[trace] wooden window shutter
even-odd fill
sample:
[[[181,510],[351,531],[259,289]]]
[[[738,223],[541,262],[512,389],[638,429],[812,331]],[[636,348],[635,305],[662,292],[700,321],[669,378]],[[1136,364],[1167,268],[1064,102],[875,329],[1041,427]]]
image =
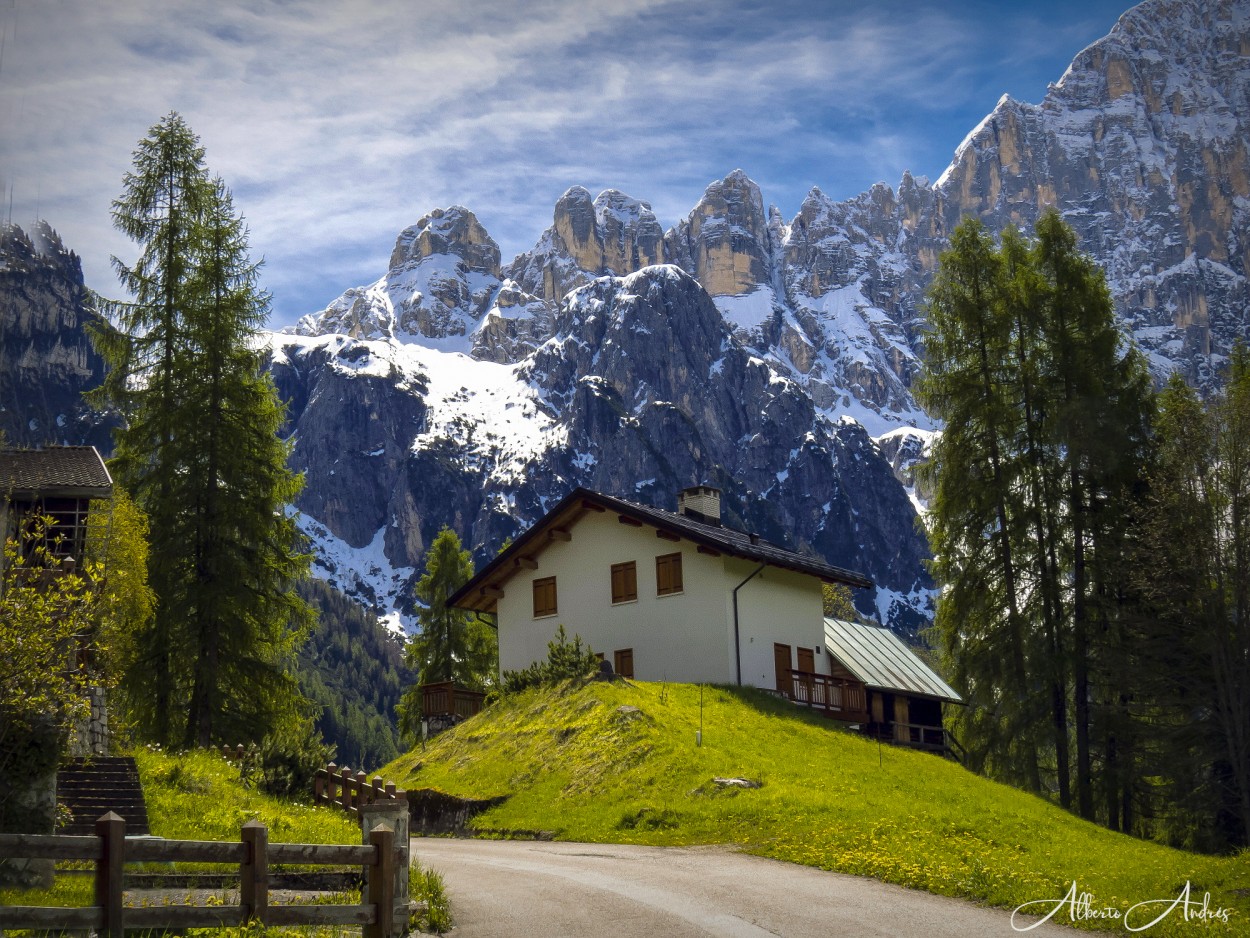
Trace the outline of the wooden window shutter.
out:
[[[631,679],[634,677],[633,658],[633,654],[632,647],[628,649],[619,649],[614,652],[614,667],[615,673],[623,677]]]
[[[612,604],[634,601],[637,600],[637,580],[636,565],[634,561],[611,565],[611,574]]]
[[[681,552],[656,556],[657,595],[667,595],[683,592],[682,561]]]
[[[533,614],[535,618],[557,614],[556,577],[533,579]]]
[[[815,673],[814,654],[814,649],[801,647],[797,649],[798,666],[796,670],[807,673]]]

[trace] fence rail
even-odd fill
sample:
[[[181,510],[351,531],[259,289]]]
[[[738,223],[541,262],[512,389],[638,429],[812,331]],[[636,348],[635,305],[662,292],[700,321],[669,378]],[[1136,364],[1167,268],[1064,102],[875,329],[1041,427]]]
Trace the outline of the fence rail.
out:
[[[125,929],[168,929],[233,926],[251,922],[267,925],[362,925],[364,938],[389,938],[395,924],[396,872],[402,858],[395,831],[380,823],[369,832],[367,845],[269,844],[267,827],[254,820],[243,825],[240,843],[126,838],[124,820],[111,811],[97,820],[95,836],[0,834],[0,856],[21,859],[85,860],[96,862],[94,904],[88,907],[58,908],[23,906],[0,907],[0,929],[91,929],[110,938],[124,938]],[[240,904],[215,906],[176,905],[129,908],[124,906],[123,877],[124,863],[144,860],[210,862],[238,864],[240,872]],[[359,864],[365,868],[364,901],[359,905],[271,905],[269,901],[269,863],[297,863],[315,865]]]
[[[340,768],[334,763],[330,763],[326,768],[317,770],[314,777],[314,804],[335,804],[350,814],[358,815],[360,806],[389,801],[406,802],[407,796],[405,791],[397,788],[393,782],[388,781],[384,783],[382,777],[375,775],[371,782],[364,771],[352,773],[349,767]]]

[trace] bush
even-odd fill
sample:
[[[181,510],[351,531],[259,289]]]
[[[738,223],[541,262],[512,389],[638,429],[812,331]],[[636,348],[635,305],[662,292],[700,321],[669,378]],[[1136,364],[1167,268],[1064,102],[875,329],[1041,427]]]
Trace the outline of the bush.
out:
[[[305,718],[289,728],[276,730],[265,737],[259,745],[250,744],[245,751],[239,773],[245,784],[269,794],[281,797],[303,797],[312,793],[315,773],[335,758],[335,748],[323,742],[311,718]]]
[[[548,656],[546,661],[536,662],[521,671],[505,671],[502,676],[502,691],[505,695],[519,692],[532,687],[556,684],[569,679],[583,679],[599,669],[599,660],[588,646],[583,646],[579,635],[575,635],[573,641],[569,643],[564,627],[560,624],[554,640],[548,643]]]

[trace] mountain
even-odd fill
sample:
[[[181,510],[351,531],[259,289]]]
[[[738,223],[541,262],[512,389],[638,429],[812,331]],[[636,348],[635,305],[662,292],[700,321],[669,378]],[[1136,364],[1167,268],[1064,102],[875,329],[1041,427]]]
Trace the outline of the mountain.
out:
[[[906,173],[896,189],[880,183],[851,200],[833,200],[814,187],[788,222],[741,169],[711,184],[687,217],[665,232],[648,204],[611,188],[596,197],[574,185],[554,205],[552,222],[532,249],[501,266],[498,248],[469,209],[436,210],[399,235],[388,271],[374,285],[352,289],[285,335],[271,335],[275,378],[291,405],[296,463],[310,483],[300,503],[327,577],[386,609],[400,608],[425,546],[445,523],[457,529],[480,563],[536,519],[553,499],[578,484],[668,507],[681,486],[706,481],[722,486],[730,522],[868,574],[879,584],[876,595],[856,597],[860,608],[909,633],[928,616],[932,600],[910,471],[937,428],[910,393],[922,361],[923,295],[950,233],[964,215],[978,216],[994,231],[1012,224],[1028,230],[1046,207],[1056,206],[1106,273],[1126,335],[1143,348],[1158,379],[1177,369],[1200,388],[1217,388],[1227,351],[1250,331],[1247,218],[1250,213],[1250,4],[1223,0],[1150,0],[1125,13],[1109,35],[1081,52],[1039,106],[1004,98],[967,137],[936,184]]]
[[[0,226],[0,431],[9,445],[92,444],[109,451],[112,422],[84,405],[82,392],[98,384],[104,366],[85,335],[87,296],[79,257],[65,247],[57,233],[45,222],[38,222],[30,234],[15,225]]]

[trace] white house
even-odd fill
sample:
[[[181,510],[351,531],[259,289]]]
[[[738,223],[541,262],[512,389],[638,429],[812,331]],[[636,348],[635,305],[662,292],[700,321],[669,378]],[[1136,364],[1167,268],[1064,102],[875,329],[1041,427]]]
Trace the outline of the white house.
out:
[[[451,598],[454,605],[498,616],[500,665],[503,670],[519,669],[543,658],[559,624],[605,655],[619,674],[639,679],[743,684],[782,689],[792,669],[829,674],[828,666],[817,668],[824,653],[821,583],[836,582],[860,588],[872,585],[866,577],[764,542],[757,536],[720,525],[720,491],[702,485],[682,492],[676,514],[584,489],[575,490]]]
[[[889,739],[907,743],[912,714],[903,700],[924,699],[914,710],[928,722],[933,707],[940,736],[942,701],[960,699],[895,637],[882,628],[854,628],[823,618],[823,582],[862,588],[873,585],[865,576],[766,542],[754,534],[727,528],[720,521],[720,491],[708,485],[683,490],[675,513],[581,488],[573,491],[450,598],[451,605],[497,616],[500,669],[517,671],[545,657],[559,625],[612,663],[618,675],[643,680],[749,685],[775,691]]]

